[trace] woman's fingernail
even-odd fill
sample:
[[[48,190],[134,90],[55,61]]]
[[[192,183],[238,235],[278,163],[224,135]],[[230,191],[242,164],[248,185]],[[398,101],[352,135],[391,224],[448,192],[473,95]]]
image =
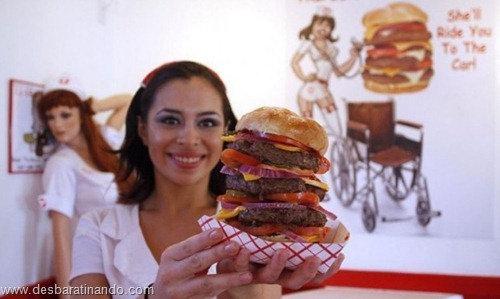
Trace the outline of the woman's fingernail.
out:
[[[224,250],[228,253],[233,254],[231,253],[235,253],[237,252],[239,248],[236,244],[233,243],[229,243],[224,246]]]
[[[209,236],[211,239],[216,240],[220,239],[221,235],[220,230],[218,229],[214,229],[214,230],[210,232]]]
[[[314,258],[312,262],[309,265],[309,271],[314,274],[317,272],[321,263],[321,262],[318,258]]]
[[[344,261],[345,257],[342,253],[338,258],[340,264],[341,263]]]
[[[279,256],[279,260],[284,263],[285,262],[287,261],[290,256],[290,252],[288,251],[283,251]]]
[[[239,278],[242,283],[247,283],[251,282],[252,278],[252,274],[249,272],[244,272],[240,274],[239,273]]]

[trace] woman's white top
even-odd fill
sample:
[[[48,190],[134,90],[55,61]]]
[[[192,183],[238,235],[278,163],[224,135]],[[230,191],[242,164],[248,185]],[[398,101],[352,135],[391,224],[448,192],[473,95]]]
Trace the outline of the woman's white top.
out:
[[[70,276],[70,281],[77,276],[94,273],[104,274],[108,281],[111,290],[115,289],[123,290],[122,294],[113,294],[113,298],[135,298],[139,295],[135,288],[143,288],[154,282],[159,267],[144,239],[139,223],[139,209],[137,204],[131,205],[117,204],[113,208],[94,211],[86,214],[81,218],[76,230],[73,242],[72,270]]]
[[[109,290],[114,291],[113,298],[140,298],[147,286],[154,282],[158,271],[159,267],[146,242],[139,224],[139,205],[135,204],[130,205],[118,204],[111,208],[93,211],[82,216],[76,230],[73,243],[72,270],[70,276],[70,282],[73,278],[86,274],[104,274],[109,284]],[[209,269],[209,274],[215,274],[215,265]]]
[[[118,196],[118,192],[117,187],[114,181],[114,174],[110,172],[102,172],[91,167],[72,149],[61,143],[55,152],[49,158],[46,163],[42,177],[42,182],[44,193],[38,197],[38,201],[43,208],[48,211],[53,210],[67,216],[72,219],[74,228],[78,220],[84,213],[93,209],[109,207],[116,203]],[[103,136],[113,148],[117,148],[123,139],[123,134],[112,128],[103,126],[101,129]]]
[[[327,47],[326,52],[322,52],[315,46],[314,41],[308,40],[303,40],[297,52],[304,55],[308,53],[315,67],[317,80],[305,82],[299,90],[299,95],[302,99],[313,102],[317,100],[324,99],[329,96],[328,83],[330,77],[333,71],[333,63],[336,59],[338,52],[337,48],[334,46],[332,42],[327,42]]]
[[[338,54],[338,49],[333,45],[335,44],[327,40],[325,52],[318,49],[313,40],[304,40],[299,47],[298,52],[303,55],[307,53],[309,54],[317,70],[317,77],[322,80],[328,80],[332,72],[333,67],[333,63],[336,59]]]

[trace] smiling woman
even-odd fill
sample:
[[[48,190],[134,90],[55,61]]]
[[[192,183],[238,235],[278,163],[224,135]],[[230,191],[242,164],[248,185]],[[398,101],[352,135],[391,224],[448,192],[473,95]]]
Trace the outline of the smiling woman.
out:
[[[282,286],[296,289],[311,281],[320,282],[337,271],[341,260],[332,266],[328,274],[317,274],[320,263],[317,257],[308,258],[303,265],[293,271],[284,269],[289,253],[287,249],[278,251],[267,266],[250,263],[250,251],[226,239],[220,229],[201,231],[197,221],[202,215],[213,215],[216,211],[216,196],[225,193],[225,176],[220,171],[222,165],[219,160],[221,153],[225,146],[221,137],[224,133],[235,129],[236,120],[229,102],[224,84],[215,72],[196,62],[180,61],[162,65],[147,75],[134,97],[127,115],[125,141],[119,152],[122,169],[118,181],[134,180],[132,187],[122,192],[121,203],[111,208],[87,214],[82,218],[76,231],[71,286],[100,286],[119,285],[125,288],[154,285],[154,294],[147,297],[172,298],[203,298],[219,296],[226,298],[279,298]]]

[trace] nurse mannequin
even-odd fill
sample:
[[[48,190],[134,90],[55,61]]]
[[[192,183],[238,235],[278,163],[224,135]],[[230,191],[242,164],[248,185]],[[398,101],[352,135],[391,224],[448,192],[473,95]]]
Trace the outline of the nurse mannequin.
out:
[[[123,135],[120,131],[131,99],[131,95],[123,94],[116,95],[100,100],[87,99],[73,78],[61,77],[56,83],[48,84],[46,90],[38,103],[38,112],[43,122],[50,132],[56,143],[55,151],[49,157],[46,163],[42,179],[43,187],[43,194],[39,196],[38,201],[43,208],[48,211],[52,222],[54,245],[56,280],[59,287],[69,286],[68,279],[71,263],[72,238],[74,229],[80,216],[87,211],[111,206],[117,201],[118,193],[114,178],[118,170],[118,158],[112,150],[117,148],[121,143]],[[109,116],[104,125],[100,125],[94,121],[93,114],[105,111],[109,111]],[[66,298],[63,294],[60,298]]]

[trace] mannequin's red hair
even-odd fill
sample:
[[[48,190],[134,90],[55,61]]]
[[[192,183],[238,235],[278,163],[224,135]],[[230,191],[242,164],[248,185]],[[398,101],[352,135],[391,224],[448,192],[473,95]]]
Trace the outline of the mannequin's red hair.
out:
[[[46,115],[47,111],[59,106],[76,107],[79,109],[81,120],[81,130],[88,147],[90,156],[97,169],[104,172],[111,172],[116,175],[118,171],[118,158],[111,147],[103,137],[97,124],[92,117],[94,113],[92,110],[91,105],[92,99],[90,99],[83,101],[74,93],[68,90],[59,89],[51,91],[43,95],[39,102],[37,108],[40,116],[45,125],[47,125],[47,119]]]

